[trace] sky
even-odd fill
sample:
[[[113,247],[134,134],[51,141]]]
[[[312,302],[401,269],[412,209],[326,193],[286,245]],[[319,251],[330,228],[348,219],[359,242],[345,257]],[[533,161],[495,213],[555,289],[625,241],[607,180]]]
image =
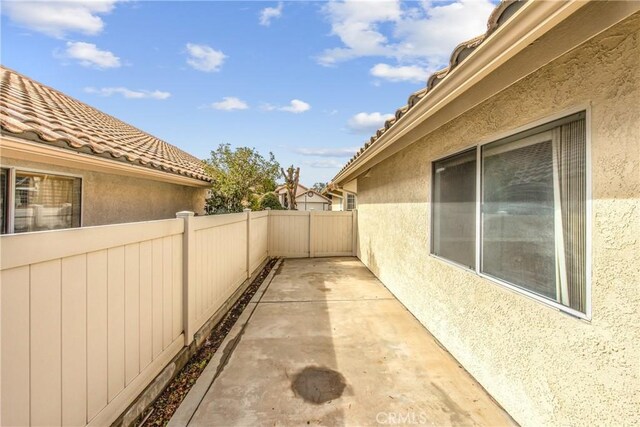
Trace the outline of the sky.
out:
[[[429,74],[446,66],[455,45],[483,33],[495,0],[404,1],[182,1],[31,1],[1,0],[0,59],[2,64],[120,119],[203,159],[221,143],[255,148],[264,155],[272,151],[282,166],[294,165],[301,167],[301,184],[330,181],[351,156],[400,107],[406,104],[409,94],[425,86]]]

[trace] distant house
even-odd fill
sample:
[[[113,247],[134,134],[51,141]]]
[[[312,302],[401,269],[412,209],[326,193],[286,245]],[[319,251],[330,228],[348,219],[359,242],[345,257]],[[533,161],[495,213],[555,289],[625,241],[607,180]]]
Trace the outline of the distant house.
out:
[[[202,214],[207,190],[211,179],[205,173],[201,160],[169,144],[49,87],[43,85],[7,68],[0,67],[2,104],[0,108],[1,135],[0,140],[0,194],[1,234],[172,218],[178,211],[189,210]]]
[[[309,211],[313,210],[318,211],[326,211],[331,210],[331,200],[327,197],[314,190],[299,184],[296,193],[296,198],[297,210],[304,211]],[[287,191],[284,185],[282,185],[277,187],[275,191],[278,196],[280,202],[283,207],[288,207],[287,196]]]
[[[349,211],[357,208],[357,179],[352,181],[341,187],[331,184],[323,189],[322,194],[329,198],[331,201],[331,211]]]
[[[413,94],[333,179],[333,188],[342,188],[357,180],[358,256],[398,299],[521,425],[637,425],[640,419],[640,155],[640,2],[528,1],[500,1],[489,20],[487,32],[454,48],[448,66],[430,77],[426,86]]]

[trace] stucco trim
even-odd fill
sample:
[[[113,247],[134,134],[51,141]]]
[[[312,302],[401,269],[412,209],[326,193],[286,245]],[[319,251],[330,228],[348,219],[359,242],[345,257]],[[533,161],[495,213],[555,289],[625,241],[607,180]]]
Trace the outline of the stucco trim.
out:
[[[28,141],[3,134],[0,140],[1,156],[4,157],[51,164],[67,167],[131,176],[135,176],[147,179],[194,187],[209,187],[210,183],[201,180],[155,170],[122,162],[118,162],[78,152]]]

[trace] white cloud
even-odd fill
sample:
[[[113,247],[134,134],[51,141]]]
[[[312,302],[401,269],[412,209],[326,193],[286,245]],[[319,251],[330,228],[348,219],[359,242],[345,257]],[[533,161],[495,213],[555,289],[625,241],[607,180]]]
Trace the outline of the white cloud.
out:
[[[268,7],[261,10],[259,24],[265,26],[270,26],[272,19],[276,19],[281,17],[283,9],[283,3],[279,1],[277,7]]]
[[[293,151],[298,154],[305,156],[330,157],[350,157],[357,152],[358,148],[314,148],[301,147],[297,148],[294,148]]]
[[[222,101],[212,103],[210,107],[219,110],[229,111],[238,110],[244,110],[249,108],[248,104],[236,97],[224,97]]]
[[[394,114],[382,114],[378,112],[369,113],[361,112],[351,117],[348,122],[348,127],[355,133],[359,133],[370,134],[383,127],[386,120],[394,117]]]
[[[333,65],[353,58],[374,56],[392,58],[398,61],[400,66],[417,66],[423,69],[437,69],[447,64],[453,48],[462,42],[485,32],[487,20],[494,7],[492,0],[457,0],[449,4],[427,1],[417,3],[401,4],[400,0],[375,2],[351,0],[339,1],[333,0],[322,9],[331,24],[332,34],[340,38],[341,46],[325,50],[317,59],[321,65]]]
[[[264,104],[261,108],[267,111],[276,111],[274,110],[288,112],[298,114],[305,112],[311,109],[311,105],[303,101],[296,99],[290,101],[289,105],[283,106],[276,106],[269,104]]]
[[[117,68],[121,66],[120,58],[114,55],[112,52],[104,50],[100,50],[95,44],[82,42],[67,42],[65,51],[63,57],[76,60],[82,65],[86,67],[91,67],[103,69],[108,68]]]
[[[303,165],[304,164],[313,168],[323,168],[332,169],[341,168],[345,162],[334,159],[320,159],[318,160],[303,161]]]
[[[123,87],[107,87],[101,88],[85,87],[85,92],[102,96],[109,97],[115,94],[119,94],[128,99],[149,99],[164,100],[170,97],[171,93],[157,90],[153,91],[141,90],[133,90]]]
[[[406,66],[392,66],[384,63],[380,63],[372,67],[370,71],[371,75],[394,82],[406,81],[413,82],[426,82],[430,72],[429,70],[416,65]]]
[[[189,55],[187,62],[190,66],[197,70],[207,72],[218,72],[227,56],[221,51],[216,50],[209,46],[200,44],[187,43],[186,47]]]
[[[3,12],[15,23],[26,28],[59,38],[70,32],[76,32],[88,35],[97,35],[104,29],[104,22],[99,15],[108,13],[112,11],[116,2],[112,0],[60,1],[17,1],[6,1],[2,3]]]
[[[419,11],[418,18],[404,19],[398,23],[395,29],[396,35],[401,41],[398,45],[399,57],[414,57],[427,58],[430,65],[439,67],[447,64],[452,51],[458,44],[486,32],[487,20],[495,6],[490,0],[459,0],[453,3],[434,6],[426,2]]]
[[[345,47],[326,49],[317,60],[323,65],[333,65],[338,62],[361,56],[385,56],[392,53],[387,45],[389,39],[378,30],[378,24],[386,22],[395,22],[400,19],[402,13],[399,0],[389,1],[378,1],[374,2],[349,0],[347,1],[331,1],[323,8],[323,12],[327,15],[331,23],[332,33],[340,38]]]
[[[288,106],[281,107],[279,110],[287,112],[289,112],[297,114],[305,112],[311,109],[311,105],[303,101],[297,99],[293,99]]]

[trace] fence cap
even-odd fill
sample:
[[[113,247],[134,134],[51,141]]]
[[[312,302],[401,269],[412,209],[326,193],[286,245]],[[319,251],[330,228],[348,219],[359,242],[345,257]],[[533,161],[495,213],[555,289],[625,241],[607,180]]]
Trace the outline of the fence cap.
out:
[[[176,213],[176,217],[179,218],[188,217],[192,217],[196,214],[194,212],[190,211],[181,211]]]
[[[250,208],[246,208],[242,210],[245,212],[251,212],[251,209]]]

